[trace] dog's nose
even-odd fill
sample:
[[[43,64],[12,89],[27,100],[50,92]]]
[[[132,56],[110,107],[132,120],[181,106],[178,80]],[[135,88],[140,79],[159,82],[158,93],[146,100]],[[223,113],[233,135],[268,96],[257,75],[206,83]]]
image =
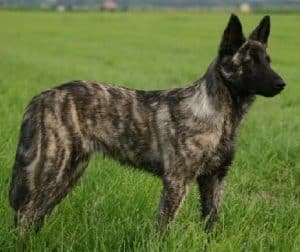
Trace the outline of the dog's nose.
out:
[[[283,89],[284,88],[286,84],[285,83],[282,79],[277,79],[275,82],[275,87],[279,89]]]

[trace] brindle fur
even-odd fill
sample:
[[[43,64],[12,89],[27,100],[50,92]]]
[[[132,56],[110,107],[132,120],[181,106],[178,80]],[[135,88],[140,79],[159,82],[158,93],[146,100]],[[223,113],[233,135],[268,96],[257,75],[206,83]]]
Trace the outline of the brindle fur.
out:
[[[218,55],[209,67],[205,75],[190,86],[162,91],[141,91],[101,84],[90,81],[73,81],[42,93],[35,97],[28,106],[24,117],[14,166],[10,192],[10,203],[16,212],[16,221],[23,231],[30,225],[39,226],[44,218],[67,194],[83,173],[93,152],[100,152],[124,163],[145,170],[162,178],[163,188],[158,214],[159,225],[163,230],[174,217],[186,194],[189,186],[194,180],[198,183],[202,208],[202,216],[207,219],[207,228],[211,228],[217,218],[223,190],[224,179],[233,159],[237,132],[243,118],[256,95],[273,96],[283,90],[284,82],[271,68],[266,51],[266,46],[270,28],[269,16],[264,18],[247,40],[244,36],[241,25],[237,17],[232,15],[224,32]]]

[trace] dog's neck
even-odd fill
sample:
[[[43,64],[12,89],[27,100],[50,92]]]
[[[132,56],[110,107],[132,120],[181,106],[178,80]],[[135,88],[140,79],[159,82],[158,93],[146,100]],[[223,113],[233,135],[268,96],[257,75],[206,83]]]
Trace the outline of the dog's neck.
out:
[[[238,123],[242,120],[244,116],[247,112],[255,99],[255,95],[251,94],[243,93],[236,89],[226,81],[220,72],[217,68],[217,60],[214,60],[210,65],[207,70],[204,76],[198,81],[195,84],[200,86],[204,84],[206,87],[206,91],[208,96],[212,101],[217,107],[222,106],[223,102],[227,98],[231,108],[232,112],[233,119]]]

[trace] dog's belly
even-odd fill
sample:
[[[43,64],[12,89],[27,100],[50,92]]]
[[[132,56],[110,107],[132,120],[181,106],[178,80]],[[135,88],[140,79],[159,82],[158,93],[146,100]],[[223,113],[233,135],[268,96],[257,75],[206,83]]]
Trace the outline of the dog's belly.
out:
[[[138,169],[144,170],[158,176],[163,176],[163,163],[161,159],[160,155],[151,148],[151,144],[148,143],[146,144],[143,139],[135,139],[135,145],[130,142],[129,138],[126,142],[123,138],[123,141],[111,142],[107,144],[100,143],[99,148],[100,152],[113,158],[118,161],[122,164],[128,165]]]

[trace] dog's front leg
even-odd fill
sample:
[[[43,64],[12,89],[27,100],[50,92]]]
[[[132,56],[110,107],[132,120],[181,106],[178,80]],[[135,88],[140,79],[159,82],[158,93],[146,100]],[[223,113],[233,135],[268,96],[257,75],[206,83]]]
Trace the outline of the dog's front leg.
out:
[[[174,218],[180,207],[183,201],[187,191],[187,185],[186,181],[182,178],[176,177],[167,177],[163,179],[163,182],[164,186],[159,206],[158,220],[158,224],[161,231],[165,230]]]
[[[217,220],[218,218],[219,209],[223,194],[224,182],[224,176],[210,175],[202,175],[197,178],[198,186],[199,186],[200,200],[202,207],[202,216],[206,221],[206,231],[210,231]]]

